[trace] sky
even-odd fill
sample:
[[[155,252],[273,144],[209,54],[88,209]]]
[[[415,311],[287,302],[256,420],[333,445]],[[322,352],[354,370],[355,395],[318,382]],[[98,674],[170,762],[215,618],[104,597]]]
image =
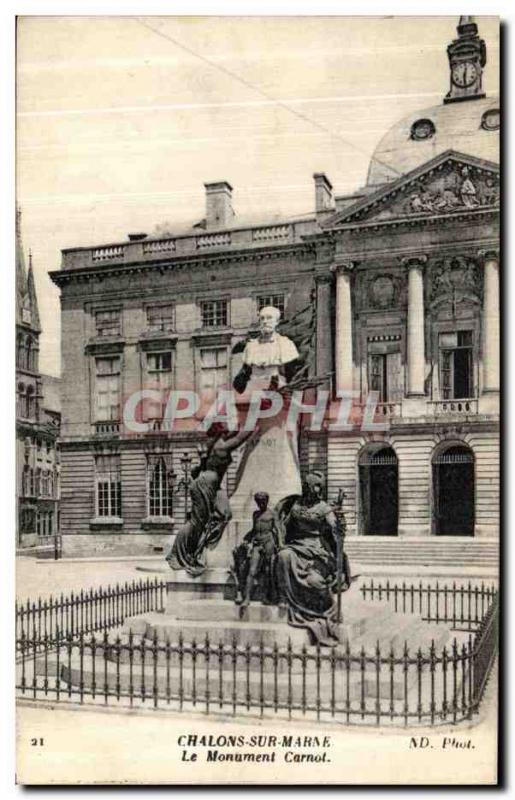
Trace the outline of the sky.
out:
[[[233,202],[237,216],[246,220],[275,214],[290,217],[310,213],[314,205],[313,172],[326,172],[337,194],[350,193],[364,184],[373,150],[389,127],[410,111],[439,104],[450,86],[446,46],[456,34],[457,17],[43,17],[19,17],[17,36],[17,201],[22,210],[22,235],[26,252],[32,251],[42,326],[40,368],[44,373],[60,374],[59,293],[47,273],[60,267],[60,249],[126,240],[128,232],[151,232],[164,223],[171,231],[204,217],[204,182],[227,180],[234,186]],[[479,17],[479,31],[489,50],[483,85],[488,95],[498,93],[498,21],[491,17]]]

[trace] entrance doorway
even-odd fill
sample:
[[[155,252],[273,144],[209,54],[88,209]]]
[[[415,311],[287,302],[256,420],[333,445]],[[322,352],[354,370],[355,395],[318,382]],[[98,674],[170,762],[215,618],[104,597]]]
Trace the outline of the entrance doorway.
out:
[[[435,535],[460,536],[474,536],[474,457],[470,448],[465,445],[454,445],[436,454],[432,461],[433,481],[434,523],[434,531]]]
[[[374,450],[368,449],[361,456],[359,462],[361,528],[363,535],[395,536],[398,532],[398,462],[394,450],[387,445]]]

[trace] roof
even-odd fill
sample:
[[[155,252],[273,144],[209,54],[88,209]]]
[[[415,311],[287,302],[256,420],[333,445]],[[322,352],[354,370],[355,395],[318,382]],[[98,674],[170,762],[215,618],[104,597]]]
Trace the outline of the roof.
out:
[[[403,118],[388,130],[379,143],[375,150],[370,163],[367,181],[367,185],[376,185],[391,181],[450,149],[471,155],[490,162],[499,163],[499,130],[488,130],[481,126],[485,112],[499,108],[499,97],[492,97],[439,105],[413,112]],[[434,127],[434,133],[425,139],[413,138],[412,127],[417,121],[428,120]]]

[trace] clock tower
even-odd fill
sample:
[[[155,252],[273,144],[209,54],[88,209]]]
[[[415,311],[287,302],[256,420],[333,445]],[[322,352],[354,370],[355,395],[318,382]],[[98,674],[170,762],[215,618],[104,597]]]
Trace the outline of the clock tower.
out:
[[[472,16],[461,16],[457,28],[458,38],[452,41],[447,48],[450,68],[450,90],[444,99],[444,103],[449,103],[467,100],[483,98],[485,94],[482,90],[482,71],[486,63],[486,46],[484,40],[479,37],[477,25]]]

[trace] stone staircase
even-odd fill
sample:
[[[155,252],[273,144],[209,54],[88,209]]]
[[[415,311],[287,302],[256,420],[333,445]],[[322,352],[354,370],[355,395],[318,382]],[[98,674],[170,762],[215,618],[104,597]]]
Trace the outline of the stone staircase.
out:
[[[458,570],[474,567],[484,569],[490,569],[493,573],[497,572],[499,560],[499,541],[488,541],[469,538],[443,537],[426,537],[417,539],[398,537],[368,536],[354,537],[348,536],[345,541],[345,550],[351,561],[366,565],[404,566],[408,565],[419,566],[452,567]]]

